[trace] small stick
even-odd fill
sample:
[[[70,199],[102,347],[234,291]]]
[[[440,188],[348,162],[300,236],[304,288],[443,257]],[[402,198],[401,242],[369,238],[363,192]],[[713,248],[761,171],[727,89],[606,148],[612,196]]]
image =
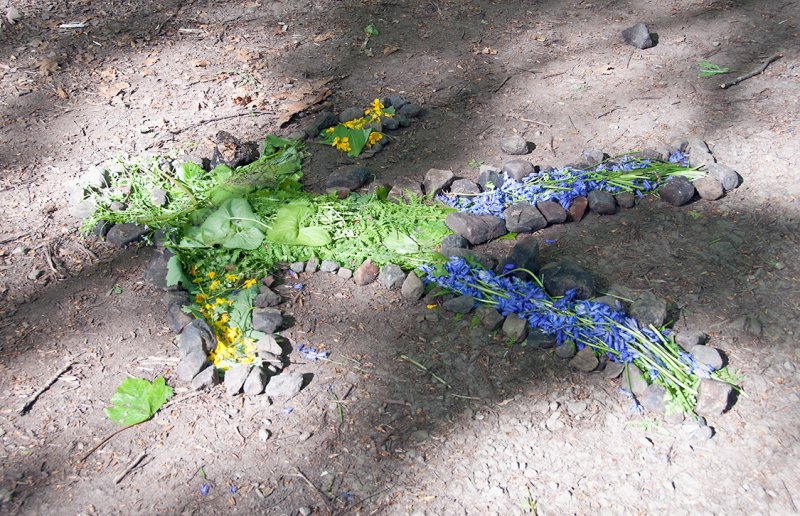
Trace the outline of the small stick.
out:
[[[725,89],[738,84],[748,79],[758,75],[764,72],[768,66],[768,65],[782,57],[782,54],[775,54],[767,59],[759,68],[747,74],[738,77],[730,81],[721,84],[720,88]]]
[[[327,495],[310,480],[299,468],[295,468],[297,472],[294,476],[300,477],[320,495],[326,505],[330,504],[331,500],[328,495]]]
[[[512,76],[506,76],[495,89],[494,92],[495,93],[499,92],[500,88],[501,90],[505,84],[510,80]]]
[[[96,446],[91,449],[83,456],[78,460],[78,464],[83,462],[96,451],[117,435],[122,432],[139,424],[140,423],[136,423],[131,425],[123,427],[113,432],[103,439]]]
[[[119,484],[124,478],[130,472],[145,458],[147,454],[146,452],[142,452],[130,462],[126,468],[119,474],[114,478],[114,484]]]
[[[41,387],[30,396],[18,410],[19,415],[23,415],[29,411],[29,410],[37,400],[39,396],[49,389],[58,379],[74,365],[74,360],[70,360],[60,369]]]
[[[424,371],[428,373],[437,381],[445,385],[447,389],[452,389],[451,385],[432,371],[417,361],[408,357],[405,355],[400,355],[400,358],[414,365]]]
[[[532,123],[547,127],[549,128],[552,127],[551,125],[546,123],[535,120],[524,118],[520,118],[521,121],[528,123]]]

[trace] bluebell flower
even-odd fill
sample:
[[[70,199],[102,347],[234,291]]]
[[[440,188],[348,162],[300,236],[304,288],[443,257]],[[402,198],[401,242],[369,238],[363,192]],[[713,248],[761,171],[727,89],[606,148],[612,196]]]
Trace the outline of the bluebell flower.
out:
[[[200,492],[202,496],[204,496],[208,495],[210,487],[209,485],[204,483],[205,484],[201,484],[200,488]]]

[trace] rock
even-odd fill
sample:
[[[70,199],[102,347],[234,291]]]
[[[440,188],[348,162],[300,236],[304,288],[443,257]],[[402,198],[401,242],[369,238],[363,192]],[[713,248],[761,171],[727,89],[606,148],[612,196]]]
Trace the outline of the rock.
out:
[[[398,109],[409,103],[409,101],[398,95],[394,95],[389,97],[386,102],[382,102],[386,107],[391,106]]]
[[[303,385],[303,375],[299,373],[284,373],[270,378],[265,390],[264,394],[274,397],[290,397],[300,392]]]
[[[577,289],[579,299],[588,299],[594,296],[595,290],[595,284],[591,275],[577,263],[569,258],[564,258],[557,262],[549,263],[540,269],[540,275],[546,289],[551,296],[563,296],[568,290]]]
[[[210,365],[195,375],[191,382],[191,388],[196,391],[199,390],[208,389],[220,383],[219,375],[216,369],[213,365]]]
[[[121,247],[130,243],[138,240],[151,231],[145,226],[132,223],[124,223],[122,224],[117,224],[110,228],[106,236],[106,240],[110,243]]]
[[[81,200],[70,205],[69,210],[70,215],[75,218],[80,219],[87,218],[94,214],[96,207],[94,201],[87,199],[85,200]]]
[[[279,309],[266,307],[264,308],[253,308],[252,313],[252,325],[255,330],[269,334],[273,333],[281,327],[283,323],[283,317]]]
[[[337,276],[338,276],[346,280],[348,280],[353,276],[353,272],[352,270],[348,268],[340,267],[337,272]]]
[[[693,181],[693,184],[698,194],[702,199],[709,200],[716,200],[720,198],[724,195],[724,189],[721,183],[714,177],[707,175]]]
[[[401,286],[406,276],[402,269],[398,265],[392,264],[387,264],[382,269],[378,277],[378,281],[386,288],[390,290],[398,288]]]
[[[656,327],[660,327],[666,322],[667,314],[667,302],[662,298],[648,291],[644,291],[633,302],[630,309],[630,315],[636,319],[642,328],[646,328],[651,324]]]
[[[333,126],[338,123],[338,118],[329,110],[324,110],[308,125],[303,129],[307,136],[313,138],[319,136],[322,130]]]
[[[166,191],[160,188],[153,188],[150,193],[150,200],[153,205],[159,207],[165,206],[168,200]]]
[[[534,274],[538,274],[540,269],[539,250],[539,243],[535,238],[527,237],[517,242],[506,259],[502,261],[503,269],[508,265],[514,265],[515,268],[526,269]],[[518,271],[513,274],[523,280],[531,280],[531,276],[523,271]]]
[[[535,172],[535,166],[530,162],[525,160],[517,159],[505,163],[503,167],[503,172],[508,176],[518,181],[523,179]]]
[[[471,180],[462,178],[454,180],[449,189],[450,194],[455,195],[474,195],[480,193],[481,191],[480,187],[475,183]]]
[[[368,259],[360,265],[356,270],[354,274],[355,285],[364,286],[373,282],[378,278],[380,272],[379,268]]]
[[[490,215],[476,215],[460,212],[454,212],[447,215],[445,223],[451,230],[467,239],[471,244],[476,245],[495,239],[506,234],[505,221],[501,218]]]
[[[179,346],[182,357],[192,353],[199,353],[206,355],[216,348],[217,344],[216,337],[207,323],[202,319],[194,319],[184,327],[180,335],[180,342]]]
[[[694,185],[684,177],[676,176],[671,178],[663,185],[659,191],[661,199],[674,206],[681,206],[686,204],[691,201],[694,196],[696,191]]]
[[[144,274],[144,279],[154,287],[158,289],[165,290],[167,289],[167,283],[166,278],[168,270],[168,262],[174,254],[168,250],[157,250],[154,254]]]
[[[695,137],[689,139],[685,148],[685,152],[689,155],[689,165],[692,167],[707,167],[716,161],[706,143],[700,138]]]
[[[570,366],[584,372],[591,372],[595,370],[599,364],[599,361],[590,346],[586,346],[578,352],[570,361]]]
[[[655,384],[650,384],[638,398],[639,403],[647,410],[659,414],[665,414],[666,410],[666,405],[665,400],[666,390],[663,386]]]
[[[178,378],[182,381],[187,382],[191,382],[194,377],[206,366],[207,360],[207,356],[204,352],[194,351],[182,357],[179,362],[176,371]]]
[[[364,116],[364,109],[357,107],[352,107],[346,109],[340,113],[339,117],[339,122],[342,123],[348,122]]]
[[[503,333],[508,339],[510,341],[514,343],[518,343],[522,341],[527,337],[528,331],[528,320],[519,317],[515,314],[509,314],[505,319],[502,328]]]
[[[325,186],[327,190],[344,189],[354,191],[358,189],[366,183],[373,174],[370,170],[364,167],[354,167],[342,170],[337,170],[328,176],[326,180]]]
[[[695,345],[690,348],[689,351],[692,355],[695,361],[708,366],[713,370],[718,370],[722,368],[724,363],[723,357],[719,350],[715,349],[715,348],[703,345]]]
[[[335,261],[327,260],[323,260],[320,266],[320,271],[323,272],[334,273],[338,270],[339,266]]]
[[[622,31],[622,37],[624,42],[639,49],[647,49],[656,46],[652,35],[645,23],[638,23]]]
[[[624,368],[624,364],[619,362],[608,362],[603,370],[603,374],[604,378],[609,379],[614,379],[620,376]]]
[[[397,121],[400,127],[409,127],[411,123],[410,119],[406,116],[401,114],[396,114],[394,118],[395,121]]]
[[[251,367],[249,364],[236,364],[231,367],[225,372],[224,379],[224,386],[228,395],[233,396],[239,393],[242,389],[249,375]]]
[[[551,200],[538,202],[536,206],[545,218],[549,224],[557,224],[565,222],[567,219],[567,213],[559,203]]]
[[[584,413],[588,406],[586,399],[573,402],[569,402],[566,404],[567,410],[572,417],[578,416]]]
[[[618,302],[618,300],[612,296],[604,295],[605,296],[598,297],[593,300],[595,302],[605,304],[613,310],[620,310],[621,306]]]
[[[245,165],[257,160],[259,156],[258,147],[255,143],[249,142],[242,142],[237,138],[231,134],[225,131],[217,131],[215,138],[216,143],[210,163],[212,169],[221,164],[233,168]]]
[[[707,340],[708,336],[702,331],[690,330],[682,330],[684,331],[677,332],[675,336],[675,342],[686,351],[688,351],[695,346],[704,344]]]
[[[449,299],[443,302],[442,307],[449,312],[460,314],[465,314],[470,312],[474,309],[475,301],[472,296],[465,295],[467,296],[460,296]]]
[[[758,317],[750,315],[742,316],[734,320],[730,323],[730,327],[735,330],[744,331],[756,337],[760,337],[763,333],[763,326]]]
[[[641,395],[646,391],[648,384],[641,371],[634,364],[629,364],[624,369],[622,373],[622,388],[637,396]]]
[[[707,165],[708,171],[708,175],[712,177],[718,181],[726,192],[734,189],[738,187],[741,181],[740,175],[733,169],[725,165],[717,163],[710,163]]]
[[[452,171],[448,170],[432,169],[434,168],[428,170],[423,181],[423,190],[426,195],[432,197],[438,194],[443,190],[449,187],[453,182],[455,177]]]
[[[568,214],[570,219],[575,222],[579,222],[583,217],[588,206],[588,201],[586,197],[580,196],[573,199],[568,210]]]
[[[504,182],[500,169],[487,165],[481,165],[479,169],[479,174],[477,182],[484,191],[499,188]]]
[[[504,322],[504,318],[495,308],[482,304],[475,309],[475,314],[479,319],[482,326],[490,332],[492,332],[500,328]]]
[[[298,274],[299,274],[305,271],[305,263],[303,262],[294,262],[290,264],[290,269],[294,272]]]
[[[404,105],[403,105],[396,111],[398,115],[408,118],[415,118],[422,114],[422,107],[417,104],[409,103]]]
[[[185,291],[179,290],[171,290],[165,292],[162,298],[162,302],[166,308],[168,308],[173,305],[176,304],[180,307],[190,304],[189,298],[189,294]]]
[[[616,201],[614,197],[611,193],[599,190],[594,190],[588,193],[588,204],[590,210],[601,215],[611,215],[616,213]]]
[[[626,209],[634,208],[636,196],[631,192],[621,192],[617,194],[616,193],[615,198],[618,205]]]
[[[540,349],[550,349],[556,346],[556,341],[555,336],[546,334],[538,329],[533,329],[529,331],[526,341],[528,346]]]
[[[488,270],[494,270],[497,265],[497,259],[486,253],[471,249],[459,248],[448,248],[440,250],[440,254],[448,258],[457,257],[467,260],[472,260],[478,263],[479,265]]]
[[[127,210],[128,206],[126,203],[118,201],[114,201],[109,204],[109,210],[113,212],[123,212]]]
[[[572,358],[576,353],[576,348],[575,344],[571,341],[567,341],[560,345],[555,347],[555,354],[558,358],[566,360]]]
[[[400,128],[400,123],[393,117],[381,116],[381,122],[383,129],[391,131],[396,130]]]
[[[421,184],[419,182],[408,179],[400,179],[392,187],[387,196],[387,199],[391,201],[408,200],[415,197],[419,198],[423,196],[423,192]]]
[[[713,429],[705,424],[702,417],[700,421],[689,421],[681,425],[681,429],[690,442],[702,442],[710,439],[713,437],[714,433]]]
[[[260,293],[255,298],[253,302],[253,306],[259,308],[273,307],[279,305],[283,300],[282,296],[271,289],[267,287],[260,287]]]
[[[416,301],[422,298],[425,292],[425,288],[424,284],[417,274],[411,271],[406,277],[401,287],[401,294],[404,298],[412,301]]]
[[[588,167],[595,167],[603,162],[603,161],[609,157],[601,150],[597,149],[584,149],[581,154],[584,164]]]
[[[267,375],[264,369],[259,366],[255,366],[250,371],[243,387],[244,393],[248,395],[258,395],[264,392],[267,382]]]
[[[506,229],[510,232],[533,232],[547,227],[547,221],[537,208],[524,200],[507,208],[503,213],[505,220]]]
[[[507,154],[516,155],[521,155],[528,154],[530,150],[528,142],[522,137],[520,135],[514,134],[503,139],[500,144],[501,150]]]
[[[167,322],[169,329],[175,333],[180,333],[189,324],[193,321],[193,318],[188,314],[182,310],[182,306],[178,304],[172,304],[167,309]]]
[[[283,353],[283,349],[272,334],[265,334],[255,343],[255,347],[259,355],[264,354],[268,354],[277,356],[281,356]]]
[[[79,177],[77,180],[77,186],[82,190],[86,188],[102,189],[110,185],[110,175],[108,170],[98,166],[93,166]]]
[[[455,248],[466,248],[469,246],[469,242],[465,238],[460,235],[452,234],[453,235],[448,235],[443,238],[440,247],[443,255],[448,256],[445,252],[446,249]]]
[[[318,270],[319,266],[319,259],[313,256],[308,259],[305,265],[304,271],[307,273],[314,273]]]
[[[726,383],[720,381],[709,379],[701,379],[697,397],[696,413],[702,416],[711,417],[715,417],[720,415],[726,411],[730,403],[733,390],[732,386]]]

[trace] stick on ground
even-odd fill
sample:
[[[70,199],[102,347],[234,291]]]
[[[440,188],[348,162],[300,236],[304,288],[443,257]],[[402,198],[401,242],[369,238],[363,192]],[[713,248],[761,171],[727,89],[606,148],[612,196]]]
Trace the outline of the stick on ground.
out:
[[[18,414],[22,415],[26,414],[37,400],[39,396],[49,389],[59,378],[73,366],[75,360],[70,360],[60,369],[41,387],[30,396],[18,410]]]
[[[747,74],[737,77],[730,81],[724,83],[719,86],[723,89],[725,89],[738,84],[748,79],[758,75],[764,72],[768,66],[768,65],[782,57],[782,54],[775,54],[767,59],[759,68]]]
[[[118,475],[114,479],[114,484],[119,484],[124,478],[130,472],[145,458],[147,454],[146,452],[142,452],[130,462],[126,468]]]

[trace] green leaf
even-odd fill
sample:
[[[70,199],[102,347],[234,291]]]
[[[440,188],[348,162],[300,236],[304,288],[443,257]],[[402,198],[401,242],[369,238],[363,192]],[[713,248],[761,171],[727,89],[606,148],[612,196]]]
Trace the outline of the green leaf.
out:
[[[387,248],[400,254],[410,254],[417,253],[421,247],[418,244],[413,238],[406,234],[393,229],[384,237],[383,242]]]
[[[122,382],[112,397],[111,401],[112,405],[105,410],[107,417],[121,426],[131,426],[150,419],[173,394],[173,389],[166,385],[163,377],[158,377],[152,383],[143,379],[129,377]]]
[[[184,182],[190,182],[195,179],[202,178],[207,172],[199,165],[195,163],[189,162],[185,162],[177,172],[176,177],[180,180]]]
[[[235,198],[226,201],[204,221],[198,230],[187,230],[187,246],[192,247],[193,240],[209,247],[218,244],[228,248],[252,250],[259,247],[264,237],[263,232],[259,229],[260,223],[247,200],[240,198]]]
[[[518,234],[517,232],[509,232],[502,236],[497,238],[497,240],[515,240]]]
[[[168,287],[171,286],[181,285],[188,290],[191,285],[191,281],[186,275],[183,270],[177,255],[172,255],[167,263],[167,269],[166,282]]]
[[[355,157],[361,154],[367,142],[369,136],[372,131],[371,129],[348,129],[349,133],[351,150],[347,154],[348,156]]]
[[[374,24],[368,24],[364,29],[365,34],[366,34],[371,37],[379,35],[379,33],[377,29],[372,25]]]
[[[247,289],[241,289],[232,299],[234,301],[230,311],[230,319],[232,325],[239,328],[245,336],[250,336],[252,329],[252,314],[253,302],[259,291],[258,285],[255,285]]]
[[[321,227],[301,227],[302,223],[314,212],[309,204],[304,202],[294,202],[279,209],[276,214],[275,219],[264,238],[269,242],[280,244],[310,246],[324,246],[330,243],[332,239],[328,231]]]
[[[702,60],[697,62],[700,69],[699,77],[709,77],[717,75],[730,73],[732,69],[726,67],[722,67],[711,62],[706,60]]]

